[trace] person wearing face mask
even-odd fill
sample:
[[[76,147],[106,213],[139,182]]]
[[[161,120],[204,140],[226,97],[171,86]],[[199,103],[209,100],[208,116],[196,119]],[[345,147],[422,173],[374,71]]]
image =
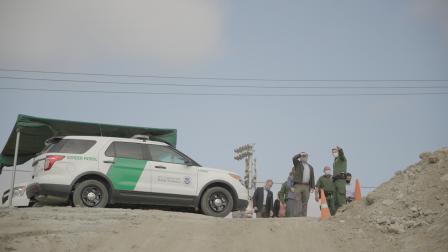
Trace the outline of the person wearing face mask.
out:
[[[302,217],[307,216],[307,210],[310,193],[314,193],[315,184],[314,175],[314,170],[312,166],[308,162],[308,153],[302,152],[293,157],[293,161],[294,167],[292,168],[293,180],[293,189],[297,203],[298,211],[298,217]]]
[[[334,158],[333,169],[333,179],[335,187],[335,206],[336,210],[345,204],[346,204],[346,182],[347,164],[347,160],[344,153],[343,149],[338,146],[332,149],[332,153]]]
[[[315,198],[316,202],[318,202],[321,196],[320,194],[322,189],[323,190],[326,198],[328,207],[332,216],[334,216],[336,212],[335,205],[335,197],[334,199],[335,192],[335,188],[331,172],[331,168],[329,166],[325,166],[323,172],[324,170],[324,175],[320,177],[316,183],[316,189]]]

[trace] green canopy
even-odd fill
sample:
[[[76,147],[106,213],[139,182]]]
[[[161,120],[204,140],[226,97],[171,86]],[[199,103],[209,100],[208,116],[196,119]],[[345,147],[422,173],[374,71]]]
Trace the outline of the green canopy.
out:
[[[16,132],[20,131],[21,134],[17,164],[23,164],[32,158],[44,148],[44,142],[51,137],[72,135],[79,136],[101,136],[129,138],[135,135],[145,135],[149,136],[151,140],[161,141],[176,147],[177,135],[177,129],[166,129],[126,126],[97,123],[91,123],[41,118],[24,115],[19,115],[13,130],[0,156],[0,173],[3,166],[13,166],[16,137]]]

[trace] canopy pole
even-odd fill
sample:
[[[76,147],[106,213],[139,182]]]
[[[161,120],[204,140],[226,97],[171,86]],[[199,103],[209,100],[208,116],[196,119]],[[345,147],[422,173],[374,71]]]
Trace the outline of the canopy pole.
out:
[[[10,190],[9,197],[9,207],[12,207],[12,202],[14,190],[15,176],[16,175],[17,163],[19,148],[20,134],[20,130],[17,130],[16,137],[16,141],[14,158],[13,169],[13,173],[12,177]]]

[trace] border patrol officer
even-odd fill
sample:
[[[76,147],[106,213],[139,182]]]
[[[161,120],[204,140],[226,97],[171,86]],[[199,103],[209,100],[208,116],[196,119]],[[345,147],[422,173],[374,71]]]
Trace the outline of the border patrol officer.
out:
[[[335,188],[331,172],[331,168],[329,166],[325,166],[323,170],[324,174],[324,175],[319,178],[316,184],[316,192],[315,194],[316,198],[316,202],[318,202],[320,198],[321,194],[320,196],[321,189],[325,191],[324,192],[330,212],[331,215],[334,216],[336,212],[335,205]]]
[[[332,153],[334,157],[333,170],[333,179],[335,187],[335,205],[336,211],[340,207],[346,204],[346,182],[347,164],[347,160],[344,153],[343,149],[338,146],[332,149]]]

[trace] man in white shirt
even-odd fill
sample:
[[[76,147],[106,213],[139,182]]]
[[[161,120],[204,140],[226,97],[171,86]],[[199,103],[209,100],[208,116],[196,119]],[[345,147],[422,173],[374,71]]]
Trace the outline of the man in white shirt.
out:
[[[307,216],[307,210],[310,193],[314,193],[315,183],[314,174],[314,170],[312,166],[308,162],[308,153],[302,152],[293,157],[293,162],[294,166],[292,169],[294,185],[293,187],[297,202],[298,206],[298,213],[297,217],[302,217]]]

